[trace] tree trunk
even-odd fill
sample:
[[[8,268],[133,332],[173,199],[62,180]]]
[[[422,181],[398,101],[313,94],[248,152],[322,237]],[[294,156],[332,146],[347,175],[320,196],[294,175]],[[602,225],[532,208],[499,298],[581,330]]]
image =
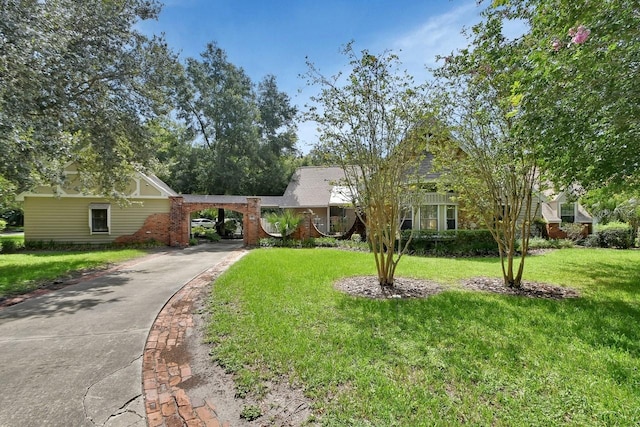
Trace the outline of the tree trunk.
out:
[[[216,230],[218,234],[218,235],[222,237],[224,232],[225,216],[225,212],[223,208],[219,208],[218,211],[218,216],[216,224]]]

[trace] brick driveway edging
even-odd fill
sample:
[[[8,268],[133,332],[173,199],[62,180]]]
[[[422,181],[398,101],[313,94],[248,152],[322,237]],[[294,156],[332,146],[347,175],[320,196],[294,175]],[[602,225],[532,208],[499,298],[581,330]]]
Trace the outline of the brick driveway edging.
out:
[[[149,333],[143,354],[142,383],[148,426],[153,427],[177,427],[181,426],[196,427],[229,427],[228,421],[220,420],[216,412],[215,405],[207,399],[192,399],[180,385],[192,377],[191,367],[186,363],[166,362],[164,355],[182,346],[194,327],[193,316],[194,303],[200,298],[208,285],[221,273],[247,253],[247,250],[239,250],[232,253],[215,266],[201,273],[176,292],[159,313]]]

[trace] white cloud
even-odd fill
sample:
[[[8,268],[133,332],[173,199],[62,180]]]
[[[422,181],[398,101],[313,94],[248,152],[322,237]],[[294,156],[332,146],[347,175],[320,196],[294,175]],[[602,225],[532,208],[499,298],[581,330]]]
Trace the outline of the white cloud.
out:
[[[387,44],[395,51],[401,51],[399,55],[403,63],[410,73],[417,78],[428,77],[429,74],[424,67],[437,67],[436,56],[440,55],[445,56],[459,49],[466,47],[468,43],[462,32],[463,28],[468,28],[480,21],[480,9],[474,0],[466,4],[458,7],[446,13],[431,17],[422,25],[409,31]]]
[[[471,1],[448,12],[431,17],[422,24],[394,38],[379,39],[371,51],[390,49],[399,55],[404,67],[418,82],[430,79],[431,75],[426,67],[434,68],[439,65],[436,61],[436,55],[445,56],[468,45],[466,38],[462,33],[463,28],[469,28],[480,21],[480,7],[478,7],[475,0]],[[298,129],[299,142],[298,147],[303,153],[307,153],[318,140],[316,128],[316,124],[311,122],[301,122]]]

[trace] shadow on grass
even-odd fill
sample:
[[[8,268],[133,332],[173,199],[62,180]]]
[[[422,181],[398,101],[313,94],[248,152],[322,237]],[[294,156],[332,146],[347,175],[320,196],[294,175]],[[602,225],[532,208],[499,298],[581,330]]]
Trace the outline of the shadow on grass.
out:
[[[594,281],[592,285],[598,294],[596,298],[603,299],[608,299],[615,298],[615,295],[609,295],[607,291],[615,291],[624,293],[628,297],[634,297],[640,300],[640,267],[634,263],[630,262],[620,262],[616,264],[601,262],[592,262],[587,265],[580,263],[576,263],[568,260],[563,264],[562,269],[566,269],[568,273],[575,277],[584,276]]]

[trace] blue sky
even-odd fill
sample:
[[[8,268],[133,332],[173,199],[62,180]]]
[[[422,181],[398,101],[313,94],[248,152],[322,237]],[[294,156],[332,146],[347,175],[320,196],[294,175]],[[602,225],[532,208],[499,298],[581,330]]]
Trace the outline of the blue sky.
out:
[[[373,54],[389,48],[397,53],[405,66],[418,81],[429,78],[425,65],[434,66],[436,54],[445,55],[467,44],[460,31],[478,21],[480,10],[474,0],[251,0],[164,0],[165,5],[158,21],[148,21],[141,24],[142,31],[149,34],[164,33],[169,46],[180,53],[181,58],[198,57],[208,42],[215,41],[226,51],[231,62],[244,69],[256,84],[269,73],[276,76],[279,88],[289,94],[291,101],[301,109],[315,90],[305,86],[305,81],[298,76],[306,71],[306,56],[319,67],[323,74],[331,75],[343,69],[346,61],[339,51],[344,44],[353,40],[356,50],[369,49]],[[300,149],[305,152],[316,142],[315,124],[302,122],[299,126]]]

